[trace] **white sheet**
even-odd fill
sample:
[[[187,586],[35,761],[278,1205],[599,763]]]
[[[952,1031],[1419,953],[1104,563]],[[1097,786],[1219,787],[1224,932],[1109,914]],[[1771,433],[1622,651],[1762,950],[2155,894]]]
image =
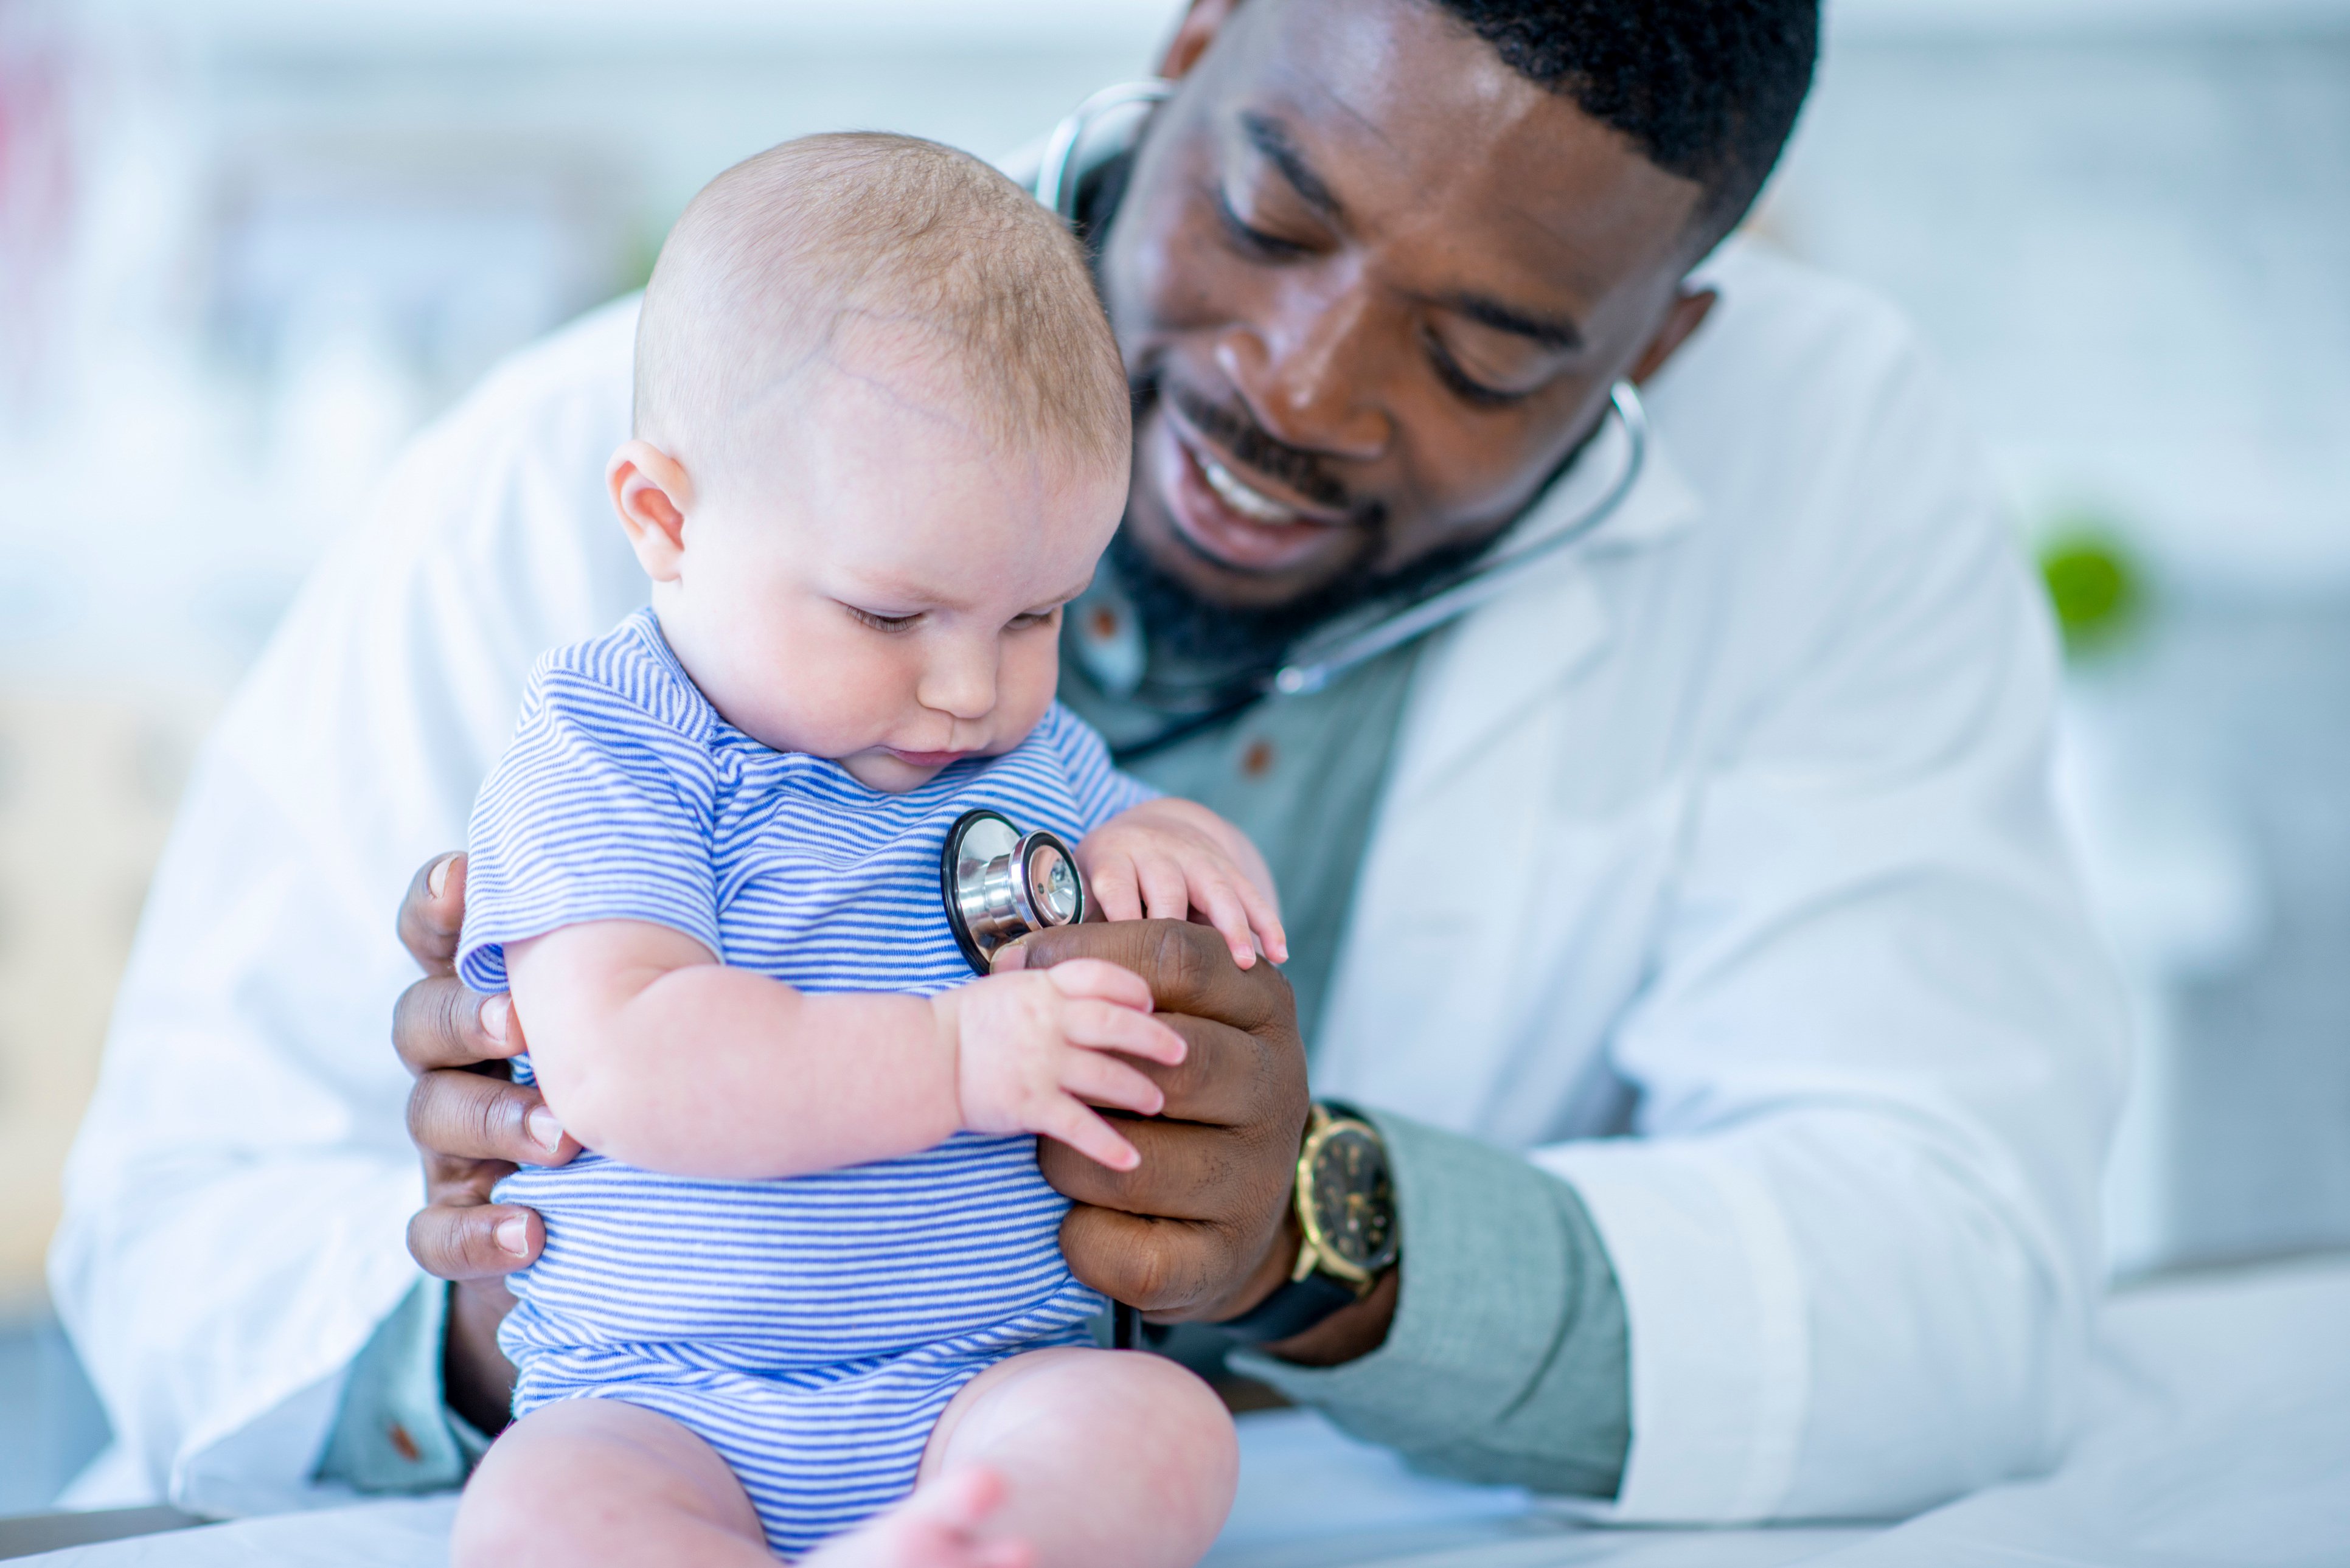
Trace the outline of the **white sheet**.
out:
[[[2036,1568],[2179,1568],[2184,1565],[2350,1564],[2350,1260],[2338,1255],[2254,1271],[2178,1279],[2113,1298],[2106,1308],[2098,1404],[2064,1468],[2046,1480],[1993,1489],[1933,1511],[1828,1560],[1835,1568],[1885,1568],[1920,1563],[2013,1567],[2025,1558]]]
[[[1474,1488],[1414,1475],[1386,1452],[1349,1441],[1305,1411],[1273,1412],[1243,1418],[1243,1478],[1232,1520],[1206,1568],[1775,1568],[1803,1563],[1827,1568],[2016,1568],[2350,1565],[2350,1257],[2336,1257],[2169,1281],[2115,1296],[2104,1309],[2104,1371],[2083,1434],[2067,1463],[2051,1478],[1990,1490],[1898,1525],[1705,1531],[1599,1530],[1578,1523],[1515,1489]],[[442,1568],[452,1499],[440,1497],[251,1521],[53,1553],[27,1563],[58,1568]]]

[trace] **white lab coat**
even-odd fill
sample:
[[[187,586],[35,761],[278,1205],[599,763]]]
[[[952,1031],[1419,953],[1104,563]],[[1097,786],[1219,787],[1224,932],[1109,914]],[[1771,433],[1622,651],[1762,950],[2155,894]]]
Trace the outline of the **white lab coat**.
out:
[[[1439,638],[1417,677],[1328,1007],[1315,1086],[1522,1149],[1576,1184],[1608,1246],[1629,1312],[1633,1441],[1616,1518],[1662,1521],[1898,1513],[2052,1459],[2061,1440],[2095,1282],[2095,1192],[2125,1054],[2120,1004],[2075,893],[2047,798],[2053,640],[1963,421],[1907,327],[1859,292],[1735,245],[1710,266],[1722,304],[1650,389],[1656,452],[1622,514],[1552,566]],[[602,462],[627,431],[631,306],[623,302],[519,356],[412,444],[369,523],[340,545],[303,593],[205,751],[156,881],[114,1023],[101,1086],[72,1159],[53,1288],[124,1445],[114,1472],[200,1508],[249,1510],[300,1501],[352,1355],[417,1278],[402,1234],[421,1187],[400,1117],[408,1080],[385,1043],[391,1002],[415,972],[392,935],[394,907],[417,864],[462,840],[472,795],[510,735],[525,669],[543,648],[603,631],[646,597],[601,491]],[[1617,453],[1607,441],[1568,484],[1596,489]]]

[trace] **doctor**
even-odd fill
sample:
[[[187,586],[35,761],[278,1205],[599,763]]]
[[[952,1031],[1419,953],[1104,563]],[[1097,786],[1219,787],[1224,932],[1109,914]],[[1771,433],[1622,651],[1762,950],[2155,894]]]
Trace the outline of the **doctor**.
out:
[[[1048,1175],[1076,1200],[1064,1243],[1076,1273],[1169,1319],[1238,1320],[1253,1375],[1430,1468],[1583,1496],[1615,1519],[1709,1521],[1902,1512],[2048,1461],[2061,1440],[2095,1280],[2095,1190],[2121,1068],[2122,1024],[2054,827],[2046,786],[2053,643],[1962,419],[1906,327],[1870,298],[1723,238],[1773,164],[1811,77],[1813,0],[1193,0],[1162,66],[1179,84],[1133,148],[1091,166],[1081,211],[1140,400],[1131,508],[1097,594],[1070,613],[1062,690],[1154,779],[1241,822],[1274,858],[1296,946],[1286,981],[1235,971],[1170,925],[1052,932],[1031,959],[1107,951],[1149,977],[1196,1048],[1129,1179],[1046,1149]],[[463,1068],[520,1047],[512,1011],[444,978],[464,877],[449,857],[539,650],[608,628],[643,592],[600,492],[603,457],[628,431],[631,315],[621,304],[520,357],[413,445],[376,514],[310,584],[209,746],[156,884],[71,1181],[52,1282],[119,1435],[109,1484],[218,1511],[283,1505],[314,1488],[452,1485],[501,1405],[497,1282],[540,1244],[536,1217],[484,1202],[502,1160],[561,1160],[575,1147],[524,1089]],[[1207,694],[1350,609],[1430,580],[1511,530],[1534,537],[1606,491],[1626,456],[1607,398],[1627,376],[1646,389],[1656,440],[1635,488],[1608,523],[1469,618],[1344,675],[1149,749]],[[1307,1244],[1293,1189],[1310,1087],[1365,1116],[1355,1153],[1309,1168],[1306,1203],[1394,1223],[1396,1257]],[[400,1114],[406,1101],[432,1180],[423,1213]]]

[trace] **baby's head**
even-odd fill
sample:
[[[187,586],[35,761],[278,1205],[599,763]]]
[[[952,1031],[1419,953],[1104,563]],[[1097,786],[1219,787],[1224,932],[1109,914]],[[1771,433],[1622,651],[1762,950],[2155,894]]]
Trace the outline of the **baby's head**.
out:
[[[867,785],[893,792],[918,787],[958,755],[1010,750],[1042,719],[1055,691],[1060,607],[1085,587],[1122,514],[1129,466],[1129,400],[1119,354],[1076,244],[1057,220],[1003,175],[962,153],[907,137],[846,133],[790,141],[729,170],[698,195],[670,235],[647,290],[637,343],[634,437],[613,456],[608,481],[673,649],[722,716],[769,746],[835,758]]]

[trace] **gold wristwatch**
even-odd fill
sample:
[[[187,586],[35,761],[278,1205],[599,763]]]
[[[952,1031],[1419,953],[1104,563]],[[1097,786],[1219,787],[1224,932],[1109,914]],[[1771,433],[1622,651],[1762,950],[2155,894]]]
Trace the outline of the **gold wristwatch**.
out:
[[[1305,1332],[1341,1308],[1366,1297],[1400,1254],[1396,1206],[1386,1147],[1377,1128],[1352,1108],[1334,1101],[1314,1104],[1295,1168],[1294,1202],[1302,1239],[1291,1278],[1247,1314],[1217,1326],[1244,1343],[1274,1343]]]

